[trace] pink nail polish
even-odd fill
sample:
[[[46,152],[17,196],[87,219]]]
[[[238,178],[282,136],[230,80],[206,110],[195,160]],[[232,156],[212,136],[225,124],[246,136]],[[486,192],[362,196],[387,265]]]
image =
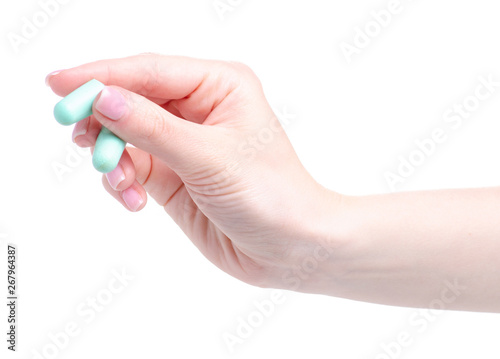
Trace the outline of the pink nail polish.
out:
[[[45,79],[45,84],[48,86],[50,86],[50,79],[54,76],[58,74],[62,71],[64,70],[57,70],[55,71],[54,71],[48,74]]]
[[[139,193],[131,187],[129,187],[129,188],[123,191],[122,192],[122,197],[125,203],[130,210],[135,212],[142,205],[143,201],[143,200]]]
[[[118,186],[125,178],[125,174],[120,165],[118,165],[113,171],[106,173],[106,175],[108,182],[112,188],[116,190]]]
[[[107,117],[112,120],[117,120],[123,117],[125,113],[126,107],[125,99],[121,93],[114,89],[110,87],[105,87],[101,92],[100,96],[95,105],[95,108],[103,115]]]

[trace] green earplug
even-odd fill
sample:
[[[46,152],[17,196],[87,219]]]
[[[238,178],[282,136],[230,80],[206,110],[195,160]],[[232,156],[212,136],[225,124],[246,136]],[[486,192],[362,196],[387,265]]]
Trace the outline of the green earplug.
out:
[[[97,138],[93,154],[92,160],[94,168],[103,173],[109,172],[116,168],[123,152],[126,144],[123,140],[119,138],[106,128],[103,126]]]
[[[106,85],[94,79],[93,79],[75,90],[57,103],[54,109],[54,117],[61,125],[70,125],[75,123],[88,117],[92,114],[92,109],[93,101]]]
[[[92,113],[92,106],[95,99],[105,86],[105,85],[98,81],[93,79],[75,90],[57,103],[54,109],[54,117],[61,125],[70,125],[89,117]],[[93,165],[98,172],[106,173],[112,171],[117,165],[125,148],[126,143],[103,126],[97,139],[93,154]]]

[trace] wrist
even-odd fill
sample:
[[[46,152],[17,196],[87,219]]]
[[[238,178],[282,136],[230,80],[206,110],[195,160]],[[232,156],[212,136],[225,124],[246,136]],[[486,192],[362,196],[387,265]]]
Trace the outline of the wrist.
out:
[[[301,292],[323,294],[340,293],[340,279],[347,269],[348,259],[346,255],[350,239],[346,229],[347,220],[346,215],[352,204],[353,197],[348,196],[329,190],[316,183],[311,193],[308,193],[301,206],[297,206],[298,210],[297,216],[294,221],[301,224],[295,228],[293,251],[286,257],[290,259],[278,279],[280,288]]]

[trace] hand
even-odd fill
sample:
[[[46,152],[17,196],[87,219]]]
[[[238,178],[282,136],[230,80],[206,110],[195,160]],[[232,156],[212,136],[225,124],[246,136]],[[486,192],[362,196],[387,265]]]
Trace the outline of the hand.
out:
[[[318,246],[313,235],[323,208],[330,210],[341,199],[338,195],[323,188],[311,177],[301,164],[277,118],[266,101],[260,82],[247,66],[237,63],[145,54],[122,59],[99,61],[49,75],[47,81],[55,93],[64,96],[93,78],[108,85],[94,101],[94,115],[76,124],[73,134],[74,140],[79,146],[93,147],[102,124],[134,147],[127,147],[116,169],[103,177],[104,188],[117,200],[131,211],[141,210],[146,204],[146,191],[168,213],[206,257],[224,271],[248,283],[264,287],[285,287],[282,274]]]
[[[49,75],[48,83],[57,94],[64,96],[93,78],[108,85],[94,101],[94,115],[75,126],[74,139],[79,146],[93,146],[102,124],[134,147],[129,147],[122,157],[117,169],[103,177],[104,186],[111,195],[132,211],[143,209],[147,192],[162,206],[206,257],[223,270],[241,280],[258,286],[290,289],[391,305],[500,312],[500,295],[498,261],[500,230],[498,223],[500,190],[496,188],[411,192],[357,197],[340,195],[321,187],[304,169],[265,98],[260,83],[251,70],[242,64],[153,55],[142,55],[123,59],[101,61]]]

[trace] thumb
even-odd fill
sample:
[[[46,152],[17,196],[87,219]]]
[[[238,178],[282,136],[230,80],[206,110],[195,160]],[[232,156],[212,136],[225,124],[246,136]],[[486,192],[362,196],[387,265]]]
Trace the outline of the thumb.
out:
[[[123,140],[161,159],[171,168],[179,174],[193,171],[199,163],[206,162],[207,158],[203,158],[204,144],[210,143],[207,138],[209,132],[206,126],[202,126],[175,116],[158,105],[142,96],[116,86],[106,86],[94,102],[93,115],[100,123]]]

